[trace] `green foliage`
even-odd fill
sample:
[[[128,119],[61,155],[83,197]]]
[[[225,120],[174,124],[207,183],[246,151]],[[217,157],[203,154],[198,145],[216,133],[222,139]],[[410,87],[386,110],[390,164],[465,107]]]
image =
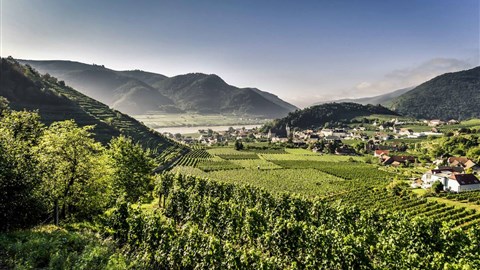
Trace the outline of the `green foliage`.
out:
[[[170,163],[187,150],[184,146],[180,145],[152,130],[130,116],[121,113],[100,102],[58,82],[50,76],[42,76],[31,67],[22,65],[13,59],[1,59],[2,80],[0,80],[0,96],[5,97],[10,100],[10,107],[15,110],[26,110],[38,109],[44,123],[48,125],[56,121],[74,119],[79,126],[95,125],[93,132],[95,139],[106,145],[112,138],[121,134],[141,144],[144,149],[149,148],[158,165]],[[107,87],[110,91],[113,89]]]
[[[428,154],[433,158],[454,156],[462,156],[467,154],[467,157],[471,158],[475,161],[480,161],[480,139],[478,135],[474,134],[475,135],[463,135],[448,137],[437,139],[433,141],[424,143],[428,150]]]
[[[5,97],[1,96],[0,97],[0,115],[5,111],[9,110],[9,102]]]
[[[393,100],[391,107],[401,114],[418,118],[435,119],[441,119],[448,120],[453,118],[459,120],[480,117],[480,113],[478,107],[480,80],[480,66],[472,69],[458,72],[444,74],[424,83],[410,91]]]
[[[128,207],[127,228],[114,238],[127,239],[123,246],[128,251],[127,260],[138,268],[147,269],[186,269],[197,268],[220,269],[291,269],[409,269],[418,267],[422,269],[435,269],[467,267],[474,269],[480,266],[478,228],[465,231],[454,229],[428,218],[413,218],[402,213],[388,212],[361,211],[355,207],[337,207],[323,200],[315,199],[310,200],[286,194],[275,196],[260,189],[234,184],[226,184],[177,174],[173,179],[173,191],[169,196],[166,208],[158,211],[142,211],[135,205]],[[351,194],[358,196],[374,194],[379,199],[385,196],[398,199],[390,205],[390,209],[408,197],[402,198],[390,193],[361,190]],[[412,200],[411,209],[417,210],[421,199]],[[427,207],[440,206],[433,203]]]
[[[37,155],[42,174],[42,188],[48,202],[52,205],[57,200],[61,206],[61,213],[63,217],[72,216],[87,218],[96,213],[102,211],[108,202],[107,198],[110,192],[108,180],[109,175],[106,169],[105,158],[103,154],[103,147],[91,137],[91,126],[79,127],[72,120],[53,123],[44,133],[36,147]]]
[[[432,191],[436,193],[441,193],[439,192],[443,191],[444,186],[443,185],[440,181],[437,181],[433,183],[431,187]]]
[[[243,150],[244,147],[242,142],[240,141],[242,140],[236,140],[234,145],[234,149],[237,151]]]
[[[44,226],[31,230],[21,231],[5,234],[0,234],[0,259],[2,266],[11,269],[104,269],[109,264],[113,266],[116,263],[112,256],[112,263],[109,258],[113,255],[114,247],[112,242],[103,240],[89,231],[77,232],[69,232],[56,226]]]
[[[25,227],[36,223],[45,213],[45,206],[41,198],[42,194],[39,191],[40,183],[37,168],[38,164],[35,158],[35,154],[32,148],[36,146],[42,135],[44,127],[39,120],[39,115],[36,113],[10,111],[12,112],[4,112],[0,119],[0,215],[2,222],[0,222],[0,230],[7,230],[18,227]]]
[[[152,177],[150,175],[155,167],[152,159],[151,159],[149,150],[145,151],[139,143],[134,143],[131,139],[121,136],[111,140],[107,154],[110,158],[110,165],[112,172],[112,185],[115,198],[125,193],[125,198],[128,202],[132,202],[136,201],[147,193],[151,188]]]
[[[284,135],[286,134],[285,129],[287,125],[292,128],[302,128],[302,129],[323,127],[326,124],[330,122],[338,122],[345,123],[359,116],[366,116],[374,114],[390,115],[395,116],[398,114],[386,108],[379,105],[378,106],[370,105],[362,105],[355,103],[328,103],[326,104],[312,106],[305,109],[289,113],[285,118],[278,119],[271,123],[266,125],[262,128],[265,132],[270,129],[277,134]]]

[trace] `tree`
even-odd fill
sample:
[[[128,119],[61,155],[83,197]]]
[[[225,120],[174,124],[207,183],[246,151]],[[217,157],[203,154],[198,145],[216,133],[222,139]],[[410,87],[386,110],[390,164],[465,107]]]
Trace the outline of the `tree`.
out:
[[[128,202],[132,202],[136,201],[147,193],[151,187],[152,177],[152,173],[155,167],[153,160],[150,156],[150,150],[145,151],[140,144],[132,142],[132,139],[121,136],[111,140],[107,153],[110,158],[110,166],[112,170],[112,183],[115,197],[125,193],[125,198]]]
[[[235,150],[239,151],[244,149],[244,146],[242,142],[240,141],[242,140],[236,140],[234,146]]]
[[[107,204],[106,197],[110,191],[108,184],[108,179],[109,175],[105,165],[105,155],[103,155],[103,147],[91,137],[93,126],[78,127],[73,120],[53,123],[45,132],[40,141],[36,150],[38,153],[38,159],[41,165],[43,184],[43,188],[51,207],[55,204],[61,205],[61,217],[65,218],[68,215],[74,217],[82,217],[89,218],[92,214],[101,212]]]
[[[9,109],[9,102],[5,97],[1,96],[0,97],[0,116],[4,111],[8,111]]]
[[[38,175],[37,164],[32,148],[37,144],[44,128],[43,124],[39,121],[40,117],[37,113],[28,112],[24,111],[20,112],[11,111],[3,114],[0,119],[0,220],[0,230],[6,230],[33,225],[45,214],[45,208],[38,190],[40,183]]]
[[[437,181],[433,183],[431,187],[432,191],[436,193],[440,193],[443,190],[444,186],[440,181]]]

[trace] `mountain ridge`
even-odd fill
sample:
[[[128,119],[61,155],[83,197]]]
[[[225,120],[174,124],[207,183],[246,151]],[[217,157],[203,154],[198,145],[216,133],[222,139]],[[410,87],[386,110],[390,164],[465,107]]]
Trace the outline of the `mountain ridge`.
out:
[[[0,95],[6,97],[13,110],[38,110],[42,121],[47,125],[53,122],[74,119],[79,126],[95,125],[94,132],[95,138],[104,144],[108,143],[112,137],[123,135],[130,137],[136,142],[140,143],[145,148],[150,148],[152,153],[159,165],[168,163],[176,158],[188,149],[150,129],[131,117],[110,108],[106,105],[75,90],[56,78],[49,75],[41,75],[30,66],[23,66],[12,58],[0,58],[1,66]]]
[[[461,120],[480,117],[480,107],[477,105],[480,104],[480,66],[471,69],[455,72],[445,73],[425,82],[404,94],[392,100],[390,107],[401,114],[407,116],[426,119],[441,119],[445,120],[454,119]]]
[[[245,115],[256,115],[271,118],[281,117],[299,108],[282,100],[278,96],[253,88],[241,88],[228,84],[216,74],[191,73],[168,77],[164,75],[140,70],[117,71],[97,65],[90,65],[74,61],[48,60],[17,60],[22,63],[31,65],[42,73],[48,73],[53,75],[85,93],[117,109],[130,114],[142,114],[148,111],[176,110],[182,112],[215,113]]]

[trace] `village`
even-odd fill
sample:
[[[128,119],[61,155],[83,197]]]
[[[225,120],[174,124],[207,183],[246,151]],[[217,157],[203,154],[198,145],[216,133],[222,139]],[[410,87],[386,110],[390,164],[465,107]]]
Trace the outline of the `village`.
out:
[[[224,131],[199,130],[197,136],[166,133],[164,135],[185,145],[216,146],[227,146],[239,141],[265,147],[283,147],[307,149],[319,154],[331,154],[347,156],[372,155],[380,165],[391,167],[402,167],[415,166],[418,162],[417,157],[408,153],[408,142],[419,141],[428,137],[439,137],[447,135],[442,131],[442,126],[456,125],[460,122],[455,120],[443,121],[438,119],[410,122],[402,121],[395,118],[382,122],[375,120],[365,125],[353,126],[344,125],[340,127],[315,129],[295,130],[287,126],[280,136],[270,130],[262,132],[257,128],[250,129],[242,128],[230,128]],[[411,188],[431,189],[434,182],[440,182],[442,191],[457,192],[480,190],[480,182],[476,175],[480,172],[480,166],[467,157],[458,156],[445,159],[434,160],[430,165],[433,169],[428,170],[420,177],[412,179]],[[410,127],[415,125],[422,127],[423,131],[415,131]]]

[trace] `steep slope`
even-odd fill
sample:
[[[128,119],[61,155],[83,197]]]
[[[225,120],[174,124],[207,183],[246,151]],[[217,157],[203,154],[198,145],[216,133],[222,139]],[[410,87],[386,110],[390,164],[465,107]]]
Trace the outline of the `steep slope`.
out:
[[[125,113],[132,114],[140,114],[148,111],[159,110],[159,107],[167,105],[173,105],[173,103],[169,98],[164,96],[145,82],[135,78],[136,72],[119,72],[97,65],[89,65],[81,63],[68,61],[46,61],[18,60],[21,63],[30,65],[43,74],[48,73],[64,81],[69,85],[87,95]],[[133,76],[126,76],[131,74]]]
[[[150,148],[158,163],[168,163],[173,160],[186,150],[184,147],[151,130],[136,120],[126,115],[111,109],[104,104],[84,95],[51,76],[41,75],[34,69],[20,64],[11,58],[1,58],[0,95],[8,99],[12,108],[18,110],[24,109],[31,110],[38,110],[45,124],[68,119],[74,119],[80,126],[95,125],[94,133],[97,140],[106,143],[113,137],[123,134],[132,138],[146,148]]]
[[[375,105],[379,104],[384,105],[386,106],[392,102],[392,100],[401,95],[406,93],[414,88],[415,87],[407,87],[409,88],[404,88],[396,90],[395,91],[380,95],[376,96],[368,97],[353,99],[343,99],[326,102],[318,102],[313,105],[317,105],[334,102],[336,103],[347,102],[351,102],[365,105],[370,104]]]
[[[247,88],[261,95],[265,98],[274,103],[285,108],[290,111],[294,111],[299,109],[299,108],[281,99],[277,96],[268,92],[262,91],[256,88]]]
[[[77,62],[63,61],[44,61],[18,60],[22,63],[29,64],[43,73],[48,73],[59,78],[83,93],[101,101],[123,112],[133,114],[142,114],[148,111],[178,112],[185,111],[204,113],[251,114],[268,117],[281,117],[297,108],[274,95],[252,88],[245,88],[241,89],[227,84],[219,76],[196,73],[181,75],[170,78],[163,75],[139,70],[123,71],[116,71],[97,65],[89,65]]]
[[[418,86],[412,90],[394,99],[391,104],[391,108],[403,115],[419,118],[434,119],[460,119],[476,118],[480,117],[480,66],[472,69],[458,72],[444,74],[436,77]]]
[[[259,90],[253,90],[250,88],[239,88],[229,85],[218,76],[213,74],[208,75],[201,73],[190,73],[169,78],[159,81],[151,86],[159,90],[162,94],[171,98],[179,108],[188,111],[195,111],[201,113],[224,113],[247,114],[260,115],[268,117],[280,117],[285,115],[296,107],[283,104],[277,100],[273,103],[274,97],[265,98],[268,95],[258,93]]]
[[[371,105],[363,105],[355,103],[328,103],[326,104],[318,105],[310,107],[290,113],[286,117],[275,120],[269,124],[265,125],[262,129],[266,130],[270,129],[274,132],[281,135],[286,134],[285,129],[287,125],[291,128],[301,128],[301,129],[322,127],[329,122],[348,122],[354,118],[360,116],[367,116],[375,114],[388,115],[396,116],[398,114],[384,107]]]

